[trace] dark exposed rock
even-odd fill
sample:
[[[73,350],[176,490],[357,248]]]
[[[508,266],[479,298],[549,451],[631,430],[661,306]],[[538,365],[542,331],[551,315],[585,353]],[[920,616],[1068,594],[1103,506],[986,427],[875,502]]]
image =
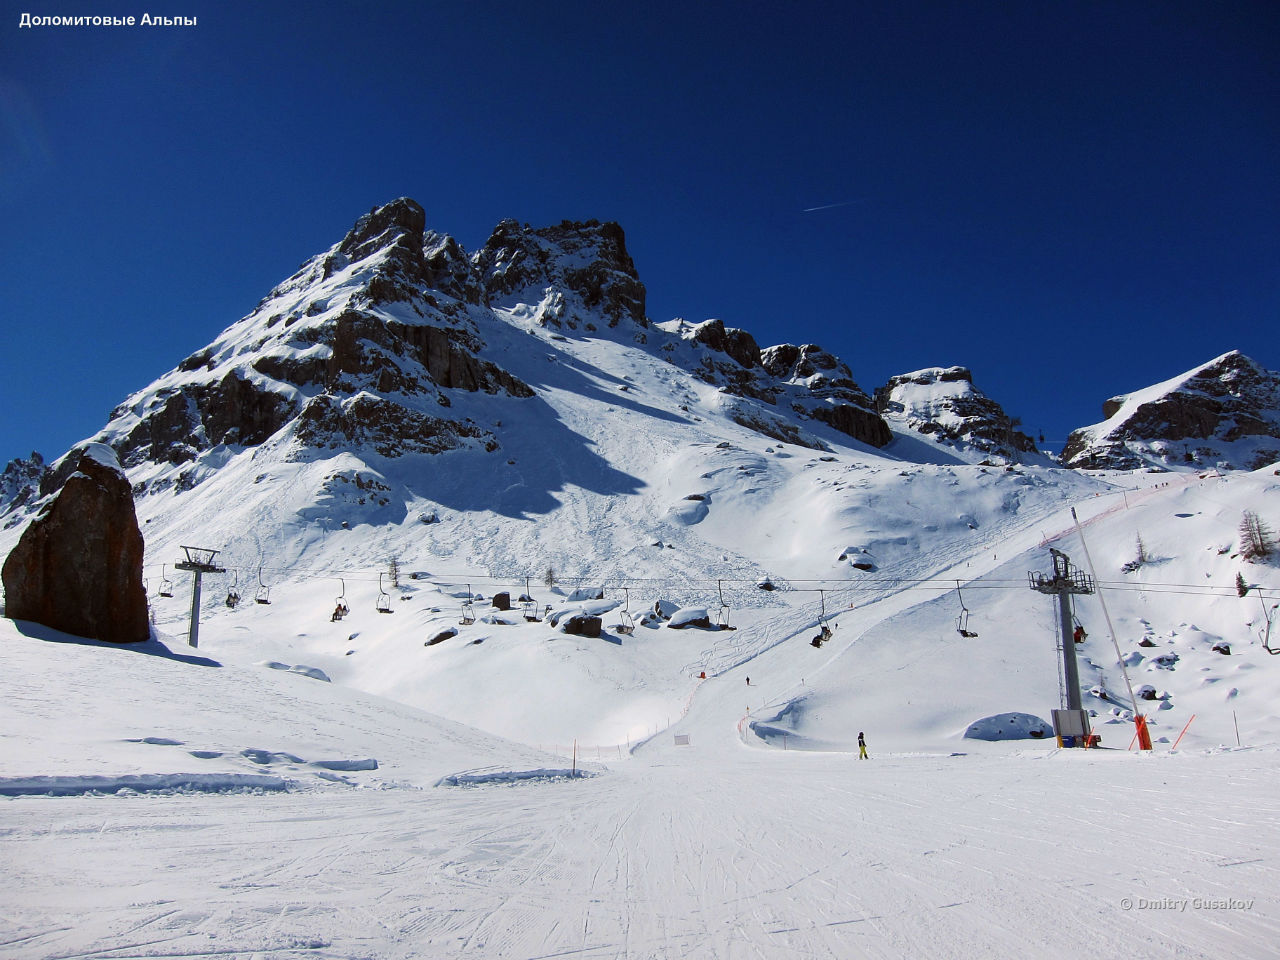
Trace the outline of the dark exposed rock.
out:
[[[648,325],[645,313],[646,290],[626,249],[623,230],[617,223],[592,220],[584,222],[563,221],[560,225],[538,229],[522,226],[514,220],[503,220],[474,259],[487,301],[507,299],[517,295],[526,303],[542,303],[548,288],[570,295],[589,313],[603,315],[611,328],[626,318],[642,327]],[[567,304],[555,320],[573,328],[587,321]]]
[[[297,418],[296,437],[308,446],[333,449],[351,445],[367,446],[383,456],[397,457],[407,453],[438,453],[467,445],[468,440],[479,441],[484,450],[496,450],[499,446],[492,434],[473,424],[430,416],[385,399],[364,392],[344,402],[332,396],[322,394],[308,402]]]
[[[33,502],[38,497],[42,481],[49,469],[39,453],[33,451],[30,457],[26,459],[18,458],[8,463],[0,474],[0,516],[19,509]]]
[[[1131,469],[1143,466],[1224,464],[1234,468],[1255,469],[1275,460],[1280,453],[1280,374],[1266,370],[1236,350],[1169,382],[1164,390],[1148,390],[1109,399],[1103,404],[1105,422],[1071,432],[1060,459],[1067,466],[1092,469]]]
[[[580,614],[569,617],[562,628],[566,634],[597,638],[601,636],[602,622],[602,617]]]
[[[742,367],[748,369],[760,366],[760,348],[752,336],[745,331],[734,328],[726,328],[720,319],[712,319],[696,326],[694,335],[695,339],[715,350],[727,354]]]
[[[67,633],[115,643],[141,642],[150,636],[146,596],[143,584],[143,539],[137,524],[130,485],[110,448],[96,443],[66,455],[67,468],[56,471],[66,479],[25,530],[3,565],[7,617],[32,621]]]
[[[1000,405],[975,387],[968,367],[954,366],[947,368],[929,368],[893,377],[875,392],[875,407],[886,419],[946,444],[959,448],[971,448],[982,453],[1007,459],[1017,459],[1020,454],[1035,452],[1033,439],[1017,429],[1020,421],[1009,416]]]

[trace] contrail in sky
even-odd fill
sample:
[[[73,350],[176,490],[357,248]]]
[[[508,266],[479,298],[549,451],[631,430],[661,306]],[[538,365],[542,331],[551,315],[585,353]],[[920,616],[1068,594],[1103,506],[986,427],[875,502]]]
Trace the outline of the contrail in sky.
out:
[[[865,202],[865,198],[861,198],[851,200],[822,205],[803,209],[802,212],[812,212],[841,207]]]

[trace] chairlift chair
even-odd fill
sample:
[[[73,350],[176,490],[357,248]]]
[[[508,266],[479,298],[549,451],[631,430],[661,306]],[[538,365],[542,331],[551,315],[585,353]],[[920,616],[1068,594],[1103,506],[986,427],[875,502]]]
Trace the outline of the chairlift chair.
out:
[[[376,604],[376,608],[379,613],[393,613],[391,597],[382,587],[382,579],[384,574],[380,571],[379,576],[379,588],[380,594]]]
[[[619,621],[615,626],[615,631],[620,634],[629,636],[633,634],[635,627],[634,620],[629,611],[629,589],[623,586],[624,594],[624,601],[623,606],[619,614]]]
[[[228,608],[235,608],[242,599],[238,591],[238,570],[233,569],[233,583],[227,594],[225,603]]]
[[[270,605],[270,588],[262,581],[262,567],[260,566],[258,573],[259,584],[255,596],[255,601],[257,604]]]
[[[815,648],[819,648],[833,636],[833,630],[827,618],[825,610],[825,591],[819,588],[820,600],[820,612],[818,620],[819,633],[812,638],[811,643]]]
[[[345,582],[344,578],[340,578],[340,594],[335,599],[335,607],[331,617],[331,622],[341,621],[350,610],[345,601]]]
[[[461,618],[459,622],[460,625],[471,625],[476,621],[473,602],[473,598],[469,583],[467,587],[466,599],[462,602],[462,611]]]
[[[977,632],[969,629],[969,623],[970,611],[965,607],[960,587],[960,581],[957,580],[957,593],[961,607],[961,611],[956,620],[956,628],[958,633],[965,638],[975,638],[978,636]]]
[[[162,581],[158,593],[160,597],[169,598],[173,597],[173,584],[170,578],[167,577],[166,570],[166,565],[162,563]]]
[[[725,601],[723,594],[722,581],[717,580],[717,583],[720,603],[716,627],[720,630],[736,630],[736,627],[732,626],[729,621],[730,608]]]

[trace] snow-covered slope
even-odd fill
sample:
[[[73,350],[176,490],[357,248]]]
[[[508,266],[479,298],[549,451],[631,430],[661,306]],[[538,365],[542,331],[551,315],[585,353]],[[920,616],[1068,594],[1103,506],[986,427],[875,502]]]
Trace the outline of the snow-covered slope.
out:
[[[1144,466],[1192,469],[1220,466],[1225,469],[1256,469],[1280,460],[1280,374],[1266,370],[1237,351],[1232,351],[1170,380],[1107,401],[1104,405],[1105,422],[1073,431],[1063,451],[1062,462],[1067,466],[1098,469],[1128,469]]]

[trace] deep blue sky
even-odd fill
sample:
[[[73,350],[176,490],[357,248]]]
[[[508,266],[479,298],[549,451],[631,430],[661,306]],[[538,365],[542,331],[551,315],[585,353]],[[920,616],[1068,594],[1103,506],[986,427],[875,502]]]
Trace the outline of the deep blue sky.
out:
[[[51,458],[104,425],[111,407],[217,336],[306,258],[336,242],[369,207],[408,194],[427,208],[428,224],[475,250],[502,217],[538,224],[593,217],[620,221],[648,294],[651,319],[719,317],[767,343],[816,342],[841,355],[868,393],[891,375],[929,365],[968,364],[981,388],[1051,441],[1098,419],[1104,398],[1167,378],[1234,347],[1280,370],[1280,5],[1273,2],[1011,2],[679,3],[577,2],[76,4],[5,1],[0,31],[0,462],[36,449]],[[195,28],[18,27],[21,12],[197,15]]]

